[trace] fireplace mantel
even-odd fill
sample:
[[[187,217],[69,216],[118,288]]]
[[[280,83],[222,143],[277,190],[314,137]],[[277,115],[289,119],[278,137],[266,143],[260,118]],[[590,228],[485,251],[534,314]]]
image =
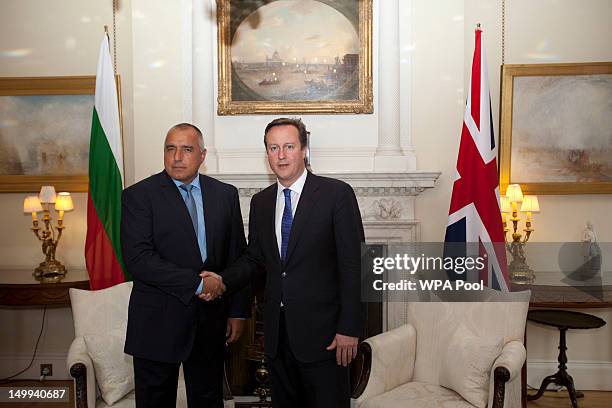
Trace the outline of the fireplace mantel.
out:
[[[319,175],[343,180],[352,186],[356,194],[362,216],[367,242],[375,243],[413,242],[419,240],[419,221],[416,217],[414,205],[416,197],[428,189],[433,188],[436,180],[440,176],[439,172],[412,171],[414,172],[366,172],[316,173]],[[236,186],[239,190],[242,211],[245,225],[248,225],[248,210],[251,197],[258,192],[275,182],[274,174],[260,173],[241,174],[237,173],[220,173],[210,175],[220,180]]]

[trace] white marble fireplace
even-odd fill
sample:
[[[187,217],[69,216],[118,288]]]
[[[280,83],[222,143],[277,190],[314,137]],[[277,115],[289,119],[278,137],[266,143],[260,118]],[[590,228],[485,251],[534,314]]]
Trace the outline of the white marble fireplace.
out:
[[[317,173],[321,175],[343,180],[352,186],[356,194],[363,222],[367,244],[372,244],[376,243],[387,244],[419,241],[419,221],[415,216],[415,201],[419,194],[432,187],[440,173],[432,172],[407,172],[405,173]],[[276,181],[272,174],[215,174],[216,178],[236,186],[239,190],[243,219],[246,231],[248,225],[248,214],[249,204],[252,196]],[[387,330],[403,324],[405,319],[405,308],[401,302],[386,302],[383,306],[383,330]]]

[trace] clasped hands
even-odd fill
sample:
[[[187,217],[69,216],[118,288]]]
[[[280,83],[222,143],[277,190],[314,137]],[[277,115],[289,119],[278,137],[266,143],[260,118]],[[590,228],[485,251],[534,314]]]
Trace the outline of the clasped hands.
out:
[[[213,272],[207,271],[201,271],[200,276],[203,280],[203,289],[202,293],[197,296],[204,301],[210,301],[222,296],[226,289],[221,276]]]

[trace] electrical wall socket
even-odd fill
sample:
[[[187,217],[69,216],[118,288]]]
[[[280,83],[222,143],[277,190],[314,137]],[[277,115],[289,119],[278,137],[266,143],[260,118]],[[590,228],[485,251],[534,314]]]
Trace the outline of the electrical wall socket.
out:
[[[42,376],[46,376],[48,377],[53,375],[53,368],[52,364],[40,364],[40,375]]]

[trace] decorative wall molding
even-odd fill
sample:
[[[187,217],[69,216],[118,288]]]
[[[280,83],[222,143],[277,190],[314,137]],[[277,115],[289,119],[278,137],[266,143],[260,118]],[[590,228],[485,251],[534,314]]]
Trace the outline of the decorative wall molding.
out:
[[[405,196],[415,196],[434,186],[435,182],[439,176],[439,172],[414,171],[398,173],[386,172],[382,173],[368,172],[315,172],[320,176],[336,178],[345,181],[353,187],[357,195],[388,196],[400,195]],[[253,190],[260,191],[276,181],[273,174],[263,173],[218,173],[209,175],[222,181],[236,186],[242,194],[250,194]]]
[[[343,180],[352,186],[356,194],[363,220],[365,225],[371,221],[383,221],[396,228],[400,227],[397,221],[411,221],[411,226],[418,225],[414,211],[414,198],[433,186],[440,173],[436,172],[416,172],[404,173],[374,173],[370,172],[316,173],[319,175]],[[252,196],[275,182],[274,174],[259,173],[243,174],[222,173],[210,175],[220,180],[238,187],[244,222],[247,223],[249,203]],[[387,224],[376,224],[377,228]],[[407,235],[412,238],[414,234]]]
[[[354,191],[357,196],[383,197],[394,196],[416,196],[425,191],[428,187],[418,186],[420,187],[353,187]],[[272,179],[266,186],[258,187],[238,187],[240,197],[250,197],[259,192],[274,182],[276,180]],[[391,204],[388,202],[381,202],[381,206],[387,206]],[[216,178],[217,178],[217,175],[212,175]],[[229,183],[236,185],[235,183]]]

